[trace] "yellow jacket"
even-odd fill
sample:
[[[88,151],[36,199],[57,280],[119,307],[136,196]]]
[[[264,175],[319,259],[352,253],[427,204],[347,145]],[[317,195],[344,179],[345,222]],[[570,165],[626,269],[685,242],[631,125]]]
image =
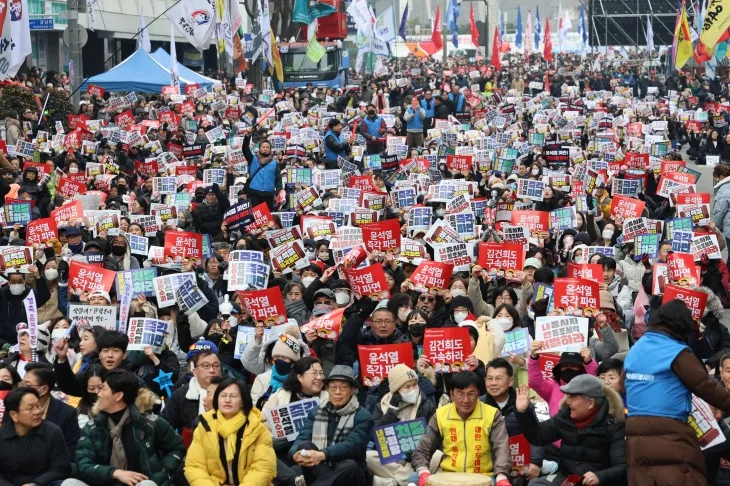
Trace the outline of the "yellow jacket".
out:
[[[238,460],[238,482],[247,486],[270,486],[277,473],[277,460],[273,447],[271,434],[262,421],[262,413],[254,407],[249,414],[245,424],[245,430]],[[191,486],[219,486],[227,483],[226,470],[227,466],[221,463],[220,454],[219,436],[216,429],[215,410],[204,413],[201,417],[200,425],[195,429],[192,442],[188,450],[184,469],[185,477]]]

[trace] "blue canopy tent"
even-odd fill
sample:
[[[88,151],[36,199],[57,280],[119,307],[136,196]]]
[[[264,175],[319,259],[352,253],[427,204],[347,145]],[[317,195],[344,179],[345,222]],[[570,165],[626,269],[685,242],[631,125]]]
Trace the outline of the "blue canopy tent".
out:
[[[135,53],[111,70],[92,77],[82,84],[81,90],[86,91],[87,83],[102,87],[107,91],[130,91],[152,93],[162,93],[162,86],[169,86],[171,82],[171,74],[170,70],[142,49],[138,49]],[[182,90],[187,84],[198,84],[202,87],[208,88],[212,86],[212,80],[201,81],[197,79],[191,80],[179,72],[179,83]]]
[[[215,80],[202,75],[190,69],[179,62],[177,62],[177,67],[179,76],[198,84],[202,87],[208,88],[213,84],[219,82]],[[156,61],[169,70],[171,66],[172,59],[169,53],[162,48],[158,48],[157,50],[150,54]]]

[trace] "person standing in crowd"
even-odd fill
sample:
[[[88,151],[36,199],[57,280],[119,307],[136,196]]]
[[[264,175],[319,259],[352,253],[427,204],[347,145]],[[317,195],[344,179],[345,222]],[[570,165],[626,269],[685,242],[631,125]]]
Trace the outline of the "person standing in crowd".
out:
[[[276,196],[278,191],[282,190],[281,174],[278,167],[278,163],[274,160],[270,143],[265,141],[259,145],[258,153],[255,156],[250,149],[251,133],[248,131],[244,137],[242,149],[244,155],[249,165],[248,171],[250,177],[246,194],[251,201],[252,207],[256,207],[260,203],[265,202],[270,210],[273,210]]]

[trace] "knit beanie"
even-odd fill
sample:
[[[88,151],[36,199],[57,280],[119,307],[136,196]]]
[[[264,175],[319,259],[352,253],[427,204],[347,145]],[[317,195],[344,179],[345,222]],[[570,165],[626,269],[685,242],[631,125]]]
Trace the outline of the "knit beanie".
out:
[[[301,333],[297,325],[291,325],[286,328],[276,341],[273,347],[272,356],[279,356],[289,358],[293,362],[300,359],[303,346],[301,338]]]
[[[417,374],[405,364],[399,364],[391,368],[388,374],[389,389],[392,394],[398,391],[408,382],[414,380],[418,380]]]
[[[474,307],[472,301],[468,297],[464,296],[457,296],[453,298],[449,307],[449,312],[453,313],[454,309],[458,307],[466,307],[470,313],[474,314]]]

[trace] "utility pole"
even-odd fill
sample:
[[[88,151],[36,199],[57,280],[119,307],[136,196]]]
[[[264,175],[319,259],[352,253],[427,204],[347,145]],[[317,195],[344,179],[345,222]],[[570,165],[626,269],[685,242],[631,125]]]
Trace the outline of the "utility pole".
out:
[[[83,71],[82,48],[86,43],[88,39],[88,35],[85,28],[79,25],[79,13],[86,13],[86,0],[67,0],[67,14],[68,24],[67,29],[64,35],[64,41],[69,48],[70,55],[74,68],[73,77],[70,76],[73,90],[75,91],[72,98],[72,103],[75,109],[79,106],[80,96],[80,90],[78,89],[83,80]]]

